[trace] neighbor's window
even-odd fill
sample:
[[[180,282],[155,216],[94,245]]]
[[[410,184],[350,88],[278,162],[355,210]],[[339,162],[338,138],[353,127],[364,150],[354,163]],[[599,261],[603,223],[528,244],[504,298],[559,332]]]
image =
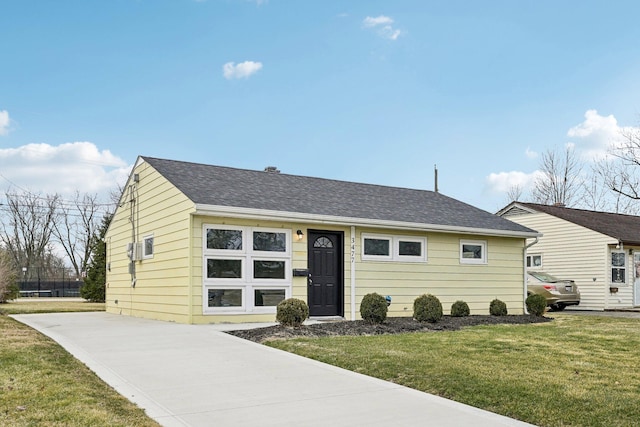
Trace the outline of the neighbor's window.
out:
[[[154,239],[153,235],[151,235],[143,238],[143,258],[152,258],[154,253]]]
[[[542,266],[542,255],[540,254],[530,254],[532,255],[527,255],[526,260],[526,264],[527,268],[541,268]]]
[[[460,262],[466,264],[487,264],[487,245],[486,241],[460,240]]]
[[[626,253],[623,251],[613,251],[611,254],[611,282],[615,284],[622,284],[626,283]]]
[[[274,313],[276,304],[291,294],[291,231],[283,229],[270,229],[223,225],[204,225],[203,230],[203,281],[204,293],[209,296],[204,304],[204,313],[229,312],[243,313],[250,312],[265,312]]]
[[[411,262],[422,261],[426,261],[426,238],[406,236],[388,236],[369,234],[363,234],[362,241],[363,252],[362,256],[362,260],[394,261],[407,261]]]

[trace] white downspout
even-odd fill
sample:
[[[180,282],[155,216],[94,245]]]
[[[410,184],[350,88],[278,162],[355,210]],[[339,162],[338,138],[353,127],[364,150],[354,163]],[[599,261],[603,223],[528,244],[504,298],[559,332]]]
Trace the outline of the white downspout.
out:
[[[351,288],[350,295],[351,319],[352,321],[356,320],[356,310],[355,306],[356,302],[356,280],[355,247],[355,241],[356,237],[355,230],[355,226],[351,226],[350,241],[350,290]]]
[[[539,237],[536,236],[534,241],[524,247],[523,252],[523,265],[524,269],[523,282],[524,283],[523,288],[523,310],[525,314],[529,314],[527,310],[526,304],[527,292],[527,268],[526,264],[527,250],[531,247],[539,242]]]

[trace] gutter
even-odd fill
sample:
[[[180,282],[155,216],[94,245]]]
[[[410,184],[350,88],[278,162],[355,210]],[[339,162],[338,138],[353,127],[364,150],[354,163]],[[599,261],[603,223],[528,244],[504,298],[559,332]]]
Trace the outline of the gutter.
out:
[[[540,237],[536,236],[534,241],[523,248],[523,265],[524,269],[523,282],[523,310],[525,314],[529,314],[527,310],[526,304],[527,292],[527,275],[526,256],[528,249],[539,242],[539,238]]]
[[[391,229],[418,231],[426,231],[461,234],[466,234],[499,237],[536,238],[542,234],[535,232],[477,228],[469,227],[395,221],[388,221],[377,219],[358,218],[327,215],[318,215],[302,213],[249,208],[244,208],[198,204],[194,204],[195,210],[192,214],[206,216],[218,216],[227,217],[232,216],[237,218],[266,220],[349,226],[377,227]]]

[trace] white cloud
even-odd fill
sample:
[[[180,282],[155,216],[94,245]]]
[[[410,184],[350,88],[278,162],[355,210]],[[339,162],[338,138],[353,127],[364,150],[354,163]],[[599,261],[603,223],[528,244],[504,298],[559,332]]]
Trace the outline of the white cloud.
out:
[[[38,194],[60,194],[63,198],[67,199],[77,191],[81,193],[97,194],[102,201],[109,202],[109,193],[117,189],[118,185],[124,184],[133,166],[113,154],[108,150],[99,150],[92,142],[74,142],[53,146],[46,144],[29,144],[16,148],[0,149],[0,164],[4,165],[0,173],[0,189],[4,192],[8,190],[17,191],[25,190]]]
[[[226,79],[234,79],[247,78],[252,75],[259,71],[263,66],[261,62],[247,61],[237,64],[233,62],[229,62],[223,65],[223,74]]]
[[[526,150],[525,149],[525,154],[527,158],[531,159],[535,159],[537,158],[539,154],[535,151],[531,150],[528,146]]]
[[[566,135],[573,139],[572,142],[577,151],[581,152],[583,156],[589,159],[600,158],[606,156],[608,151],[611,146],[619,143],[623,140],[622,131],[633,129],[618,126],[617,120],[613,115],[605,116],[600,116],[596,109],[587,110],[584,116],[585,120],[581,123],[569,129]]]
[[[4,110],[0,110],[0,135],[5,135],[8,133],[9,129],[10,120],[8,111]]]
[[[531,188],[536,177],[541,172],[535,171],[532,173],[527,173],[519,171],[512,171],[508,172],[491,173],[486,179],[486,187],[490,192],[495,194],[502,193],[506,193],[511,189],[516,186],[526,191]]]
[[[393,23],[394,21],[392,18],[382,15],[379,16],[374,18],[374,17],[367,16],[363,21],[363,25],[366,27],[374,27],[380,25],[389,25]]]
[[[402,31],[396,28],[391,25],[395,21],[390,17],[382,15],[377,17],[373,17],[367,16],[363,21],[363,27],[368,28],[373,28],[377,30],[378,35],[384,38],[392,40],[397,40],[400,35],[402,35]]]

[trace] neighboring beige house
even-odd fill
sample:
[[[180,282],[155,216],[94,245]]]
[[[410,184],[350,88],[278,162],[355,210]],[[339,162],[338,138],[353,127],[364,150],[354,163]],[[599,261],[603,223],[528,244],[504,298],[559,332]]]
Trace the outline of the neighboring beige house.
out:
[[[527,264],[528,268],[547,272],[560,278],[575,280],[581,292],[581,304],[573,309],[606,310],[628,308],[640,306],[640,217],[634,216],[520,202],[513,202],[498,212],[498,215],[541,232],[543,235],[536,244],[529,248],[527,254]]]
[[[488,314],[489,304],[496,297],[506,302],[510,314],[523,314],[526,291],[524,257],[526,239],[538,236],[536,231],[435,192],[281,174],[275,168],[253,171],[139,156],[106,235],[107,251],[107,312],[187,323],[250,322],[274,321],[277,303],[292,296],[307,301],[312,317],[359,319],[359,303],[365,294],[375,292],[392,299],[388,316],[411,316],[414,298],[429,292],[439,297],[447,314],[455,300],[466,300],[473,314]]]

